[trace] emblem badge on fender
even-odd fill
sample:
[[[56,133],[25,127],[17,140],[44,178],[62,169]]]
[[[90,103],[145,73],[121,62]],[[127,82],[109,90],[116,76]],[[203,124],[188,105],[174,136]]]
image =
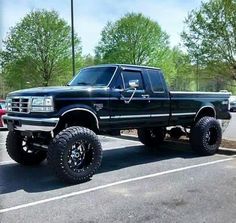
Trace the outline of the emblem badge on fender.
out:
[[[101,110],[103,108],[103,104],[94,104],[94,106],[96,110],[97,111]]]

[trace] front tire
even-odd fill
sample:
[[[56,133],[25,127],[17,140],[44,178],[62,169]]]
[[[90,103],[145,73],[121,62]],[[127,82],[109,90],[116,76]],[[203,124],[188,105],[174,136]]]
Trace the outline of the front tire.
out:
[[[73,126],[66,129],[62,131],[54,138],[52,142],[49,146],[48,155],[48,162],[59,178],[68,183],[76,184],[84,182],[90,179],[100,166],[102,159],[102,149],[101,144],[98,138],[94,132],[86,128],[82,127],[77,127]]]
[[[138,137],[141,142],[145,145],[150,147],[154,147],[160,145],[164,140],[166,133],[166,129],[161,127],[160,128],[144,129],[138,129]]]
[[[218,150],[221,143],[222,137],[222,132],[221,127],[219,123],[215,118],[211,117],[203,117],[196,123],[194,127],[192,127],[190,137],[190,143],[193,150],[194,150],[201,155],[211,155],[215,154]]]
[[[33,147],[30,143],[33,139],[29,137],[25,137],[21,136],[20,132],[16,131],[9,131],[7,137],[6,144],[6,148],[9,155],[14,161],[23,165],[36,165],[41,163],[46,157],[46,152],[41,150],[37,150],[33,148]]]

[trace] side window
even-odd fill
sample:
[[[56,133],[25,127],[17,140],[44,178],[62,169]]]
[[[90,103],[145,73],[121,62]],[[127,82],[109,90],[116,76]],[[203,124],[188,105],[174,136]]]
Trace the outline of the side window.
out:
[[[116,89],[124,89],[123,79],[122,78],[120,74],[119,75],[116,79],[114,87]]]
[[[156,92],[163,92],[164,90],[163,84],[162,82],[160,73],[156,70],[148,70],[148,73],[150,80],[152,88],[153,91]]]
[[[143,90],[144,88],[144,86],[141,72],[137,71],[123,71],[122,74],[124,79],[125,89],[129,88],[129,81],[132,80],[139,80],[139,88],[138,86],[137,90]]]

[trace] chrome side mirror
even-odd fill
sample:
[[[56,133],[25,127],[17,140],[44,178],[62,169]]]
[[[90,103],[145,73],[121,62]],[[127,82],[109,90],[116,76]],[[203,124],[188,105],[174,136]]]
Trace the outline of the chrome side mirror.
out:
[[[131,80],[130,79],[129,84],[130,89],[137,89],[139,86],[139,80]]]
[[[130,98],[128,99],[130,100],[125,100],[125,103],[128,104],[130,103],[134,96],[136,92],[138,87],[139,87],[139,80],[130,80],[129,83],[129,89],[127,90],[134,90]]]

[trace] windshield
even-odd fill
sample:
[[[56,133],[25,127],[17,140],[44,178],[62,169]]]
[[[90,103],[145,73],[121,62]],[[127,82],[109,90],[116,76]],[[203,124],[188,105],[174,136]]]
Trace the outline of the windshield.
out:
[[[88,68],[81,70],[77,76],[69,83],[69,86],[107,86],[109,83],[116,69],[116,67],[95,67],[91,68]]]

